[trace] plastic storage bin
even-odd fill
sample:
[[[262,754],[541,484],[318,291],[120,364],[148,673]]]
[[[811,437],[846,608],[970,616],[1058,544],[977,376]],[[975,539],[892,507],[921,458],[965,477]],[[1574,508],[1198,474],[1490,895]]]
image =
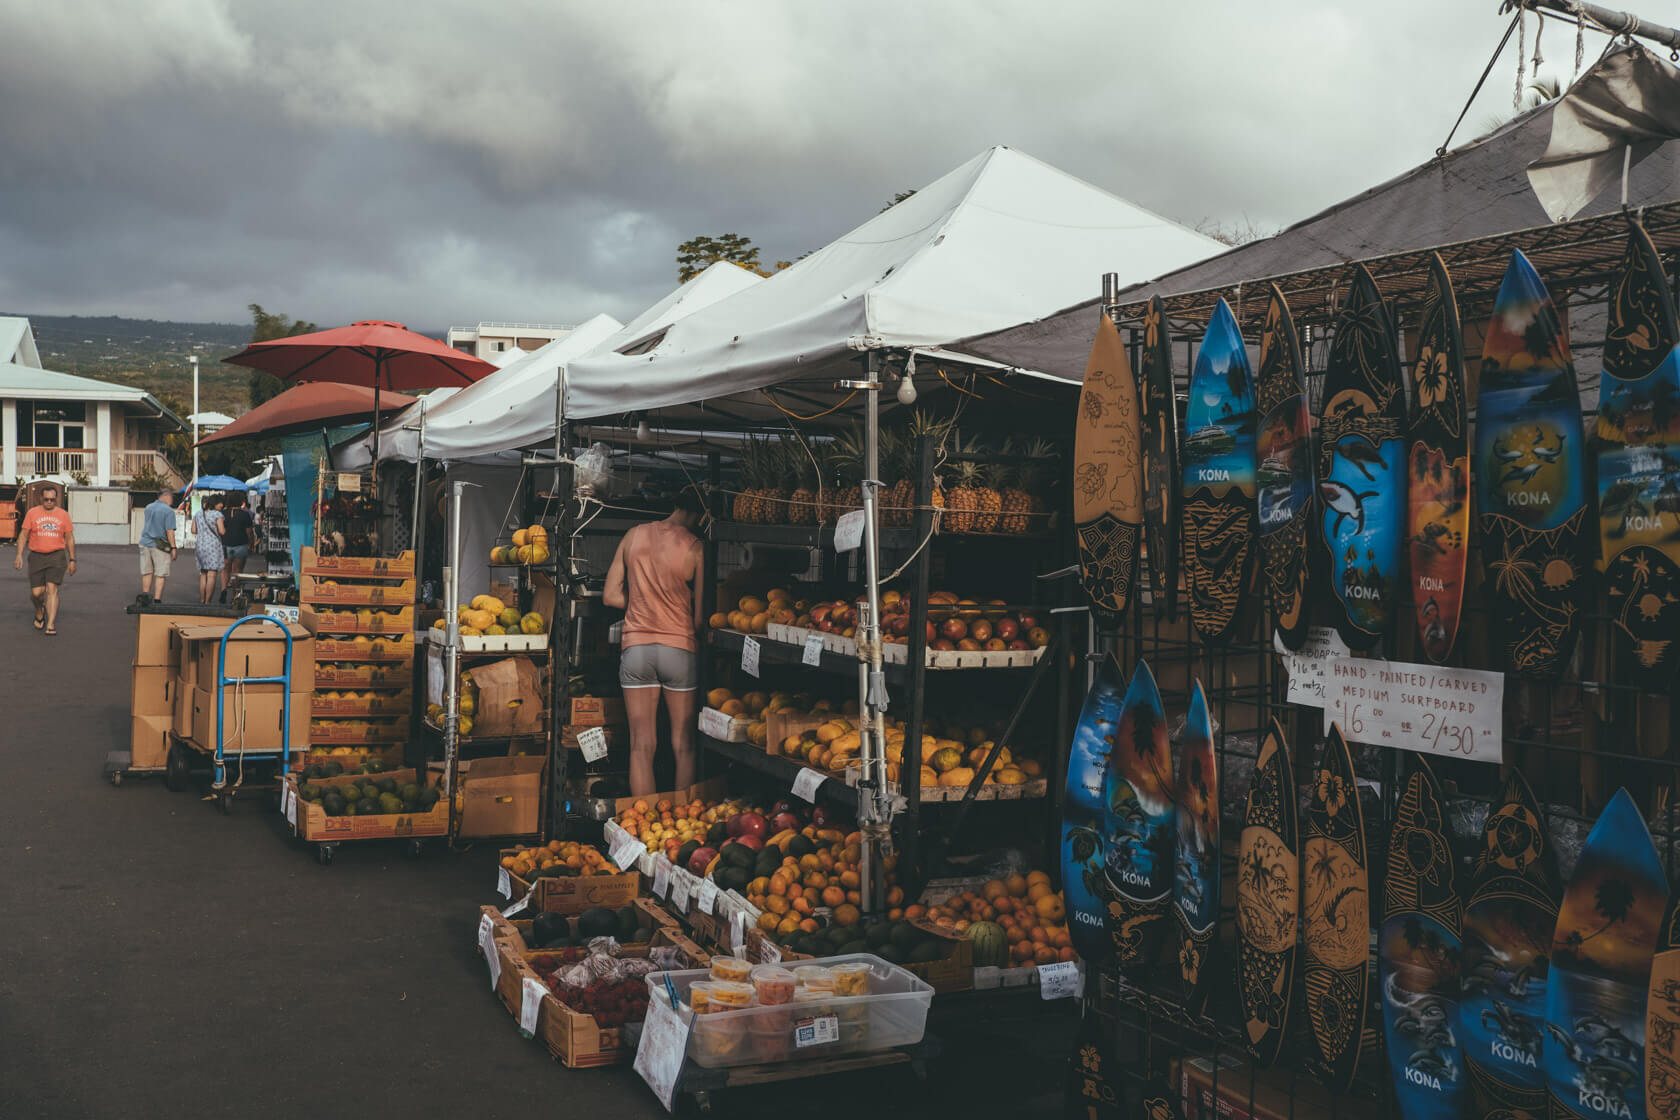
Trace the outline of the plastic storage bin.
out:
[[[828,992],[801,991],[792,1004],[756,1005],[733,1011],[712,1010],[709,1014],[686,1016],[691,1022],[688,1056],[702,1067],[717,1068],[801,1060],[882,1050],[921,1042],[934,988],[913,974],[872,954],[853,954],[800,963],[802,967],[813,965],[861,965],[867,967],[868,994],[848,997]],[[669,1005],[667,977],[685,1004],[691,984],[709,981],[709,969],[650,973],[646,978],[651,998]]]

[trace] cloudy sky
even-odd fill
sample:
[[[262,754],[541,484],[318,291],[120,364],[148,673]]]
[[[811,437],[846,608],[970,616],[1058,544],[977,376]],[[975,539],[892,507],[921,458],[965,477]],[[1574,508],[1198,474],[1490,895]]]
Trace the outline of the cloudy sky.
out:
[[[1494,0],[1420,0],[1389,8],[1343,0],[1199,0],[1024,4],[1016,0],[845,0],[819,5],[760,0],[453,3],[425,0],[0,0],[0,309],[237,322],[250,302],[326,324],[378,316],[429,329],[488,318],[576,322],[602,310],[626,320],[675,284],[675,245],[696,233],[746,233],[775,261],[814,249],[873,215],[896,191],[924,184],[993,144],[1009,144],[1186,224],[1282,226],[1427,159],[1445,135],[1507,23]],[[1466,121],[1461,140],[1510,113],[1514,44]],[[1574,42],[1553,25],[1542,50],[1568,73]]]

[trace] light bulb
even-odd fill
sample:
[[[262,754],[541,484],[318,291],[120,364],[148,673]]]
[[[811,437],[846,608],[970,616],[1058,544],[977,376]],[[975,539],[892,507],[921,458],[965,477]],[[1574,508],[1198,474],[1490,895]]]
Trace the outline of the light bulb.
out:
[[[635,432],[636,440],[645,442],[651,440],[651,433],[650,428],[645,418],[638,422]]]
[[[905,368],[897,390],[896,398],[901,405],[908,406],[914,404],[918,396],[913,380],[913,359]]]

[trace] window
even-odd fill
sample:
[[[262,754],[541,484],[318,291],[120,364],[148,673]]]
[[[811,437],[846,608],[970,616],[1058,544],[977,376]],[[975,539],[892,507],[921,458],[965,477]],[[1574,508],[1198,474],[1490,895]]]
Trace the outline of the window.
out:
[[[85,447],[86,404],[79,401],[19,401],[19,433],[29,433],[33,447],[80,449]]]

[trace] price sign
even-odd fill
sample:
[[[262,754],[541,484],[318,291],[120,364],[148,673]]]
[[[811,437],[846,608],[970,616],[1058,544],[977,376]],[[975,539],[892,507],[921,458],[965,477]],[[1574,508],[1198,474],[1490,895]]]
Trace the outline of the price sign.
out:
[[[630,869],[647,850],[644,844],[626,832],[620,831],[614,839],[609,850],[609,857],[621,871]]]
[[[352,473],[338,473],[336,482],[338,491],[346,493],[360,493],[362,481],[360,475]]]
[[[759,662],[760,656],[760,645],[753,636],[746,636],[743,641],[741,660],[741,667],[743,671],[756,678],[760,676]]]
[[[520,1029],[528,1035],[534,1035],[536,1031],[543,998],[548,990],[541,980],[531,977],[527,977],[522,979],[522,1001],[520,1019]]]
[[[802,660],[802,665],[815,667],[820,665],[824,646],[824,638],[821,631],[812,631],[806,634],[803,645]]]
[[[1502,761],[1503,674],[1482,671],[1348,657],[1332,661],[1326,684],[1324,730],[1337,723],[1348,741],[1494,763]]]
[[[671,900],[678,913],[686,913],[689,905],[692,887],[692,876],[688,873],[679,868],[674,868],[674,879]]]
[[[497,889],[499,894],[504,898],[511,898],[512,894],[512,888],[510,875],[506,868],[498,868],[498,874]]]
[[[809,802],[814,802],[817,789],[828,776],[822,772],[809,768],[802,768],[793,783],[792,794]]]
[[[669,860],[660,856],[655,856],[652,877],[652,890],[656,897],[663,899],[669,896],[671,885],[671,876],[674,866]]]
[[[731,943],[733,951],[737,953],[744,953],[746,945],[747,914],[742,910],[736,909],[733,913],[731,919]]]
[[[504,918],[511,918],[515,915],[527,909],[536,890],[536,886],[534,883],[520,899],[503,908],[501,912]]]
[[[1039,981],[1042,999],[1050,1000],[1077,996],[1080,992],[1081,985],[1077,962],[1058,962],[1038,966]]]
[[[780,963],[782,959],[781,949],[767,937],[761,940],[761,950],[760,955],[763,963]]]
[[[865,514],[863,510],[854,510],[840,517],[836,523],[834,534],[834,545],[837,552],[845,552],[855,550],[861,546],[865,527]]]
[[[801,1020],[795,1024],[795,1035],[796,1049],[837,1042],[839,1037],[838,1020],[837,1016],[825,1016]]]
[[[1310,629],[1300,650],[1290,650],[1274,634],[1274,647],[1282,656],[1287,679],[1286,699],[1289,703],[1323,709],[1330,667],[1336,660],[1350,656],[1350,651],[1333,628],[1315,627]]]
[[[697,905],[701,912],[710,915],[714,913],[719,892],[716,883],[709,879],[702,879],[699,883]]]
[[[607,734],[604,727],[590,727],[580,732],[578,736],[579,748],[586,762],[592,763],[606,757],[608,750]]]
[[[665,1000],[656,998],[651,1001],[634,1061],[633,1067],[653,1091],[668,1111],[673,1111],[675,1090],[681,1075],[689,1037],[689,1027]]]
[[[501,963],[493,935],[494,927],[494,919],[488,914],[483,914],[479,928],[478,943],[486,958],[490,979],[490,986],[493,991],[500,981]]]
[[[297,821],[297,796],[294,788],[288,784],[283,791],[283,811],[286,822],[295,828]]]

